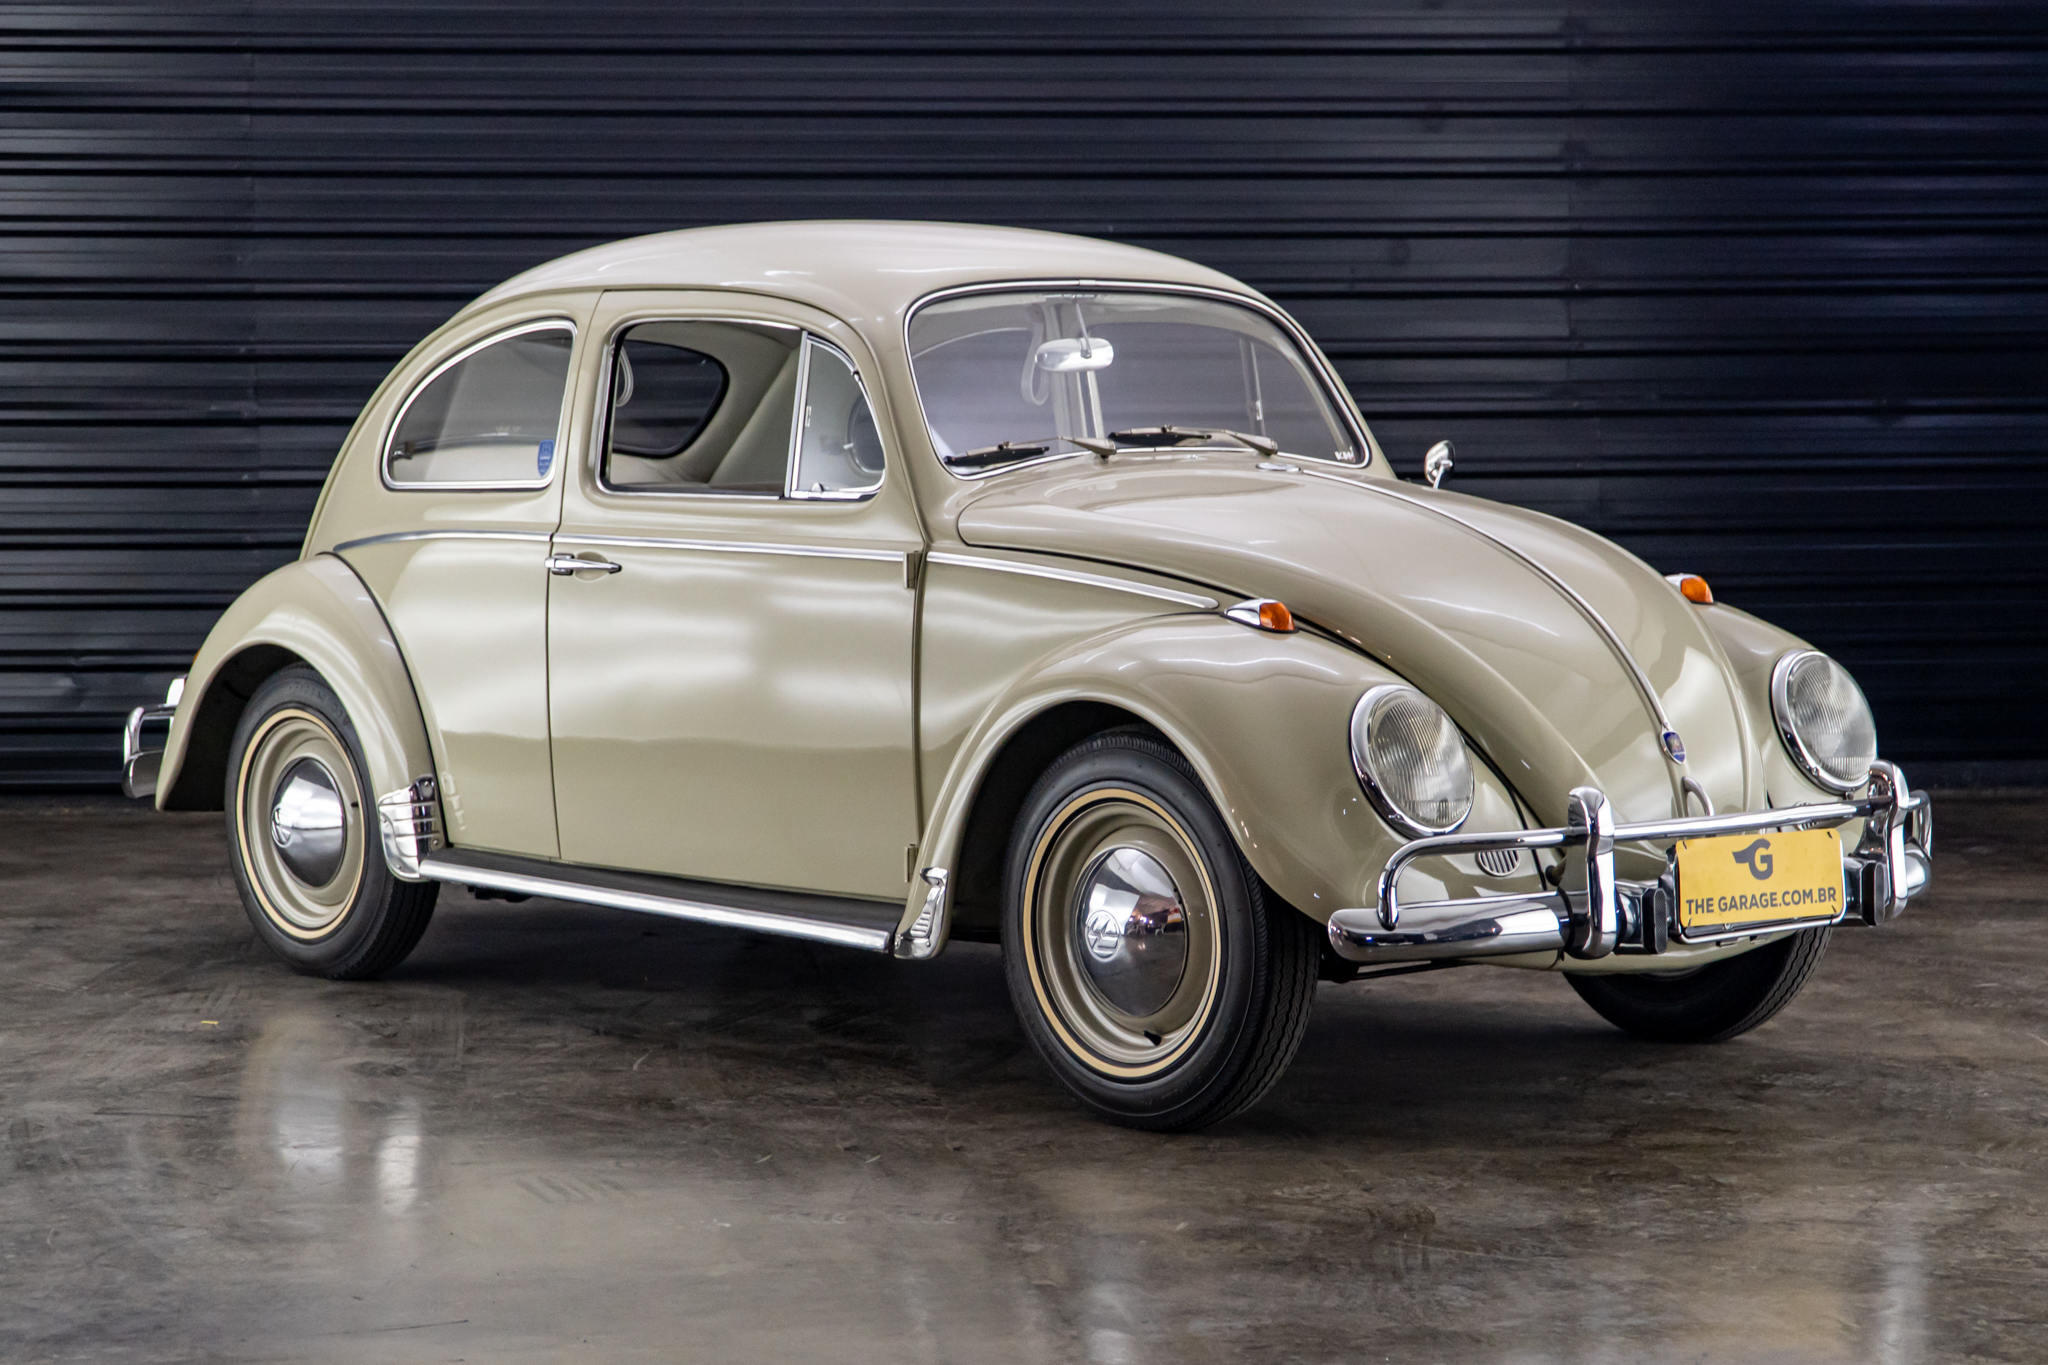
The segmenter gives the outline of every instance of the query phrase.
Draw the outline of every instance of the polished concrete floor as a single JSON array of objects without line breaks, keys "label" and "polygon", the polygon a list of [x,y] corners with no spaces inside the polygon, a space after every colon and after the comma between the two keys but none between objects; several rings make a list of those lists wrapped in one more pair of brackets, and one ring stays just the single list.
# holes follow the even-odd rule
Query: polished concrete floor
[{"label": "polished concrete floor", "polygon": [[1555,977],[1482,969],[1325,988],[1300,1060],[1255,1113],[1196,1137],[1150,1137],[1090,1121],[1052,1089],[1010,1018],[995,949],[961,945],[922,965],[544,902],[508,907],[449,891],[420,951],[385,982],[343,985],[292,976],[253,942],[226,872],[217,816],[167,817],[102,800],[0,802],[0,1359],[11,1361],[1031,1361],[1890,1362],[2048,1359],[2048,797],[1943,796],[1937,888],[1885,931],[1842,931],[1803,998],[1771,1025],[1729,1046],[1678,1049],[1637,1043],[1603,1024]]}]

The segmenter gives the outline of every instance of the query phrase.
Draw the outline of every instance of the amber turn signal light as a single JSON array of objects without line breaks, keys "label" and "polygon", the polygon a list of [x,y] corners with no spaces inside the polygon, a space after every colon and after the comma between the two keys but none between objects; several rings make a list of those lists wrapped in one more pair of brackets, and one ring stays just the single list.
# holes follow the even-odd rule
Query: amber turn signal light
[{"label": "amber turn signal light", "polygon": [[1279,633],[1291,633],[1297,629],[1292,613],[1284,603],[1271,599],[1249,599],[1226,609],[1225,614],[1228,618],[1259,629]]},{"label": "amber turn signal light", "polygon": [[1685,573],[1667,575],[1667,581],[1672,583],[1686,600],[1699,605],[1711,605],[1715,600],[1709,585],[1705,579],[1697,574]]}]

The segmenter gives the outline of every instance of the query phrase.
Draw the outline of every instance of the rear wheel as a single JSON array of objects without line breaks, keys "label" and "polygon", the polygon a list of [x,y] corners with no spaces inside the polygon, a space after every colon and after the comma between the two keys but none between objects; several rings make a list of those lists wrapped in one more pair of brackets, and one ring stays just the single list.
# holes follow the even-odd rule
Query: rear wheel
[{"label": "rear wheel", "polygon": [[1761,1025],[1785,1007],[1804,985],[1826,949],[1832,929],[1825,927],[1801,931],[1743,954],[1677,974],[1566,974],[1573,989],[1606,1020],[1642,1039],[1663,1042],[1711,1043],[1729,1040]]},{"label": "rear wheel", "polygon": [[1032,1043],[1064,1085],[1097,1115],[1148,1129],[1192,1129],[1249,1108],[1278,1079],[1299,1046],[1313,1001],[1321,938],[1313,921],[1269,894],[1243,857],[1191,768],[1172,748],[1145,734],[1115,732],[1085,741],[1053,764],[1028,796],[1013,834],[1006,886],[1003,957],[1013,1001]]},{"label": "rear wheel", "polygon": [[251,923],[268,947],[296,970],[340,980],[374,977],[396,965],[415,947],[431,916],[439,885],[394,879],[383,861],[360,743],[340,701],[313,669],[300,665],[282,670],[261,684],[243,712],[231,744],[224,798],[235,879]]}]

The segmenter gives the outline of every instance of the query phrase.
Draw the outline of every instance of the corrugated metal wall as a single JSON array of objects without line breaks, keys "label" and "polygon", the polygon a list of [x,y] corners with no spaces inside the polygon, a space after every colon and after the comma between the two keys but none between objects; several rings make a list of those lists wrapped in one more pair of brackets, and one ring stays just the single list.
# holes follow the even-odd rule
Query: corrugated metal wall
[{"label": "corrugated metal wall", "polygon": [[2039,5],[1580,3],[894,5],[137,3],[0,8],[0,227],[6,232],[0,358],[0,784],[109,785],[124,709],[161,691],[239,588],[292,556],[326,468],[357,408],[395,358],[466,299],[522,267],[607,238],[704,223],[812,216],[926,217],[1029,225],[1119,238],[1199,259],[1253,282],[1293,309],[1329,349],[1401,467],[1439,435],[1459,442],[1459,486],[1559,513],[1616,537],[1662,568],[1703,571],[1723,597],[1796,629],[1849,662],[1871,693],[1888,753],[1904,761],[2047,760],[2048,568],[2048,11]]}]

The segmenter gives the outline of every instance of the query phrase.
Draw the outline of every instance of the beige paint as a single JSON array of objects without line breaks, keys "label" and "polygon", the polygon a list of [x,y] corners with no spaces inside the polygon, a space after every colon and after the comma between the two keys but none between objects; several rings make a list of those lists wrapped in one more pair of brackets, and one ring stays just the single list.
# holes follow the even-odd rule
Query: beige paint
[{"label": "beige paint", "polygon": [[[880,492],[853,502],[602,488],[595,441],[582,450],[565,503],[557,552],[602,555],[622,571],[551,578],[549,625],[554,771],[564,860],[859,897],[900,898],[907,883],[905,848],[918,840],[913,698],[914,592],[905,561],[924,544],[906,476],[893,450]],[[636,324],[665,319],[715,318],[791,324],[835,341],[870,375],[874,359],[841,322],[815,310],[769,299],[689,291],[607,292],[596,313],[591,336],[601,342]],[[871,392],[880,425],[887,402]]]},{"label": "beige paint", "polygon": [[[1778,751],[1762,691],[1771,660],[1798,641],[1739,613],[1687,604],[1647,566],[1601,539],[1552,519],[1395,481],[1346,394],[1337,397],[1372,452],[1368,466],[1263,470],[1241,451],[1077,458],[976,479],[955,478],[932,455],[903,344],[908,311],[932,290],[1004,280],[1117,282],[1254,294],[1215,272],[1151,252],[1047,234],[926,224],[776,224],[659,235],[576,254],[501,285],[422,344],[371,402],[337,465],[306,543],[309,555],[361,537],[424,530],[459,534],[348,550],[390,617],[451,802],[454,843],[772,886],[922,901],[905,883],[905,845],[920,843],[918,866],[950,866],[986,765],[1022,723],[1062,700],[1108,701],[1154,723],[1188,753],[1262,876],[1312,916],[1368,901],[1376,872],[1400,841],[1368,807],[1348,764],[1347,717],[1367,685],[1402,677],[1439,699],[1471,737],[1481,787],[1470,830],[1560,821],[1570,786],[1598,783],[1628,820],[1672,813],[1678,773],[1656,753],[1654,728],[1622,665],[1568,599],[1495,541],[1538,561],[1598,609],[1644,668],[1690,750],[1689,768],[1723,810],[1820,798]],[[593,443],[605,342],[620,325],[660,317],[746,317],[810,328],[853,356],[874,401],[891,468],[877,497],[854,505],[607,492],[595,484]],[[392,493],[377,480],[377,451],[396,405],[427,367],[508,323],[552,315],[577,319],[576,395],[549,488],[516,493]],[[1277,595],[1315,628],[1285,637],[1254,631],[1182,600],[959,563],[978,557],[1211,599]],[[626,567],[618,576],[549,578],[540,567],[547,549],[599,553]],[[1416,867],[1411,896],[1472,889],[1476,869],[1444,860]],[[250,624],[238,605],[207,646],[217,659]],[[914,588],[903,556],[932,554]],[[357,691],[350,711],[398,704]],[[1623,875],[1642,875],[1651,860],[1624,856]]]},{"label": "beige paint", "polygon": [[[437,758],[447,836],[456,845],[544,857],[557,856],[547,710],[547,540],[559,522],[565,450],[585,437],[589,396],[577,391],[586,371],[590,299],[569,294],[482,310],[443,329],[436,346],[416,352],[373,404],[376,414],[359,425],[330,482],[314,535],[315,543],[336,548],[374,591],[412,672]],[[578,325],[577,350],[555,459],[547,484],[538,488],[387,488],[380,471],[385,436],[409,392],[446,357],[519,323],[557,317]],[[433,538],[381,540],[377,537],[422,534]]]},{"label": "beige paint", "polygon": [[287,650],[319,671],[346,707],[361,745],[374,795],[396,790],[436,767],[406,664],[369,590],[345,564],[331,555],[316,555],[279,568],[246,590],[216,624],[194,661],[166,746],[156,801],[159,808],[219,809],[223,792],[190,790],[180,784],[192,721],[200,713],[224,663],[248,649],[267,645]]}]

